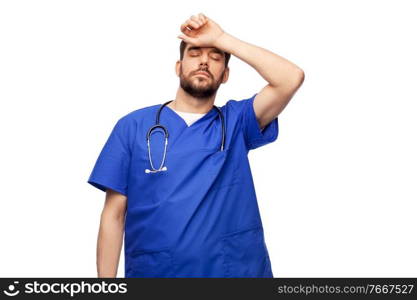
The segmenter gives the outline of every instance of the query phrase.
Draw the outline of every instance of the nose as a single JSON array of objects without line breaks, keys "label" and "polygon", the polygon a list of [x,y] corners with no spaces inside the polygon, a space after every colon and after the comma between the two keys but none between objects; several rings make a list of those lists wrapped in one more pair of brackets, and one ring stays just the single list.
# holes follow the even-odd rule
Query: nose
[{"label": "nose", "polygon": [[204,71],[208,71],[208,65],[203,63],[200,63],[199,69]]},{"label": "nose", "polygon": [[203,64],[207,64],[208,60],[208,53],[203,53],[200,57],[200,65]]}]

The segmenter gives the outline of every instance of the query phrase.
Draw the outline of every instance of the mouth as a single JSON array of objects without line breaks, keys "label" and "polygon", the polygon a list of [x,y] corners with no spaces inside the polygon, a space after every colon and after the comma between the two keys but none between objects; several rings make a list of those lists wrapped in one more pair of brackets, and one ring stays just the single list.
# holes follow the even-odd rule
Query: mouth
[{"label": "mouth", "polygon": [[203,71],[198,71],[200,72],[196,72],[195,75],[202,75],[207,77],[210,78],[209,74],[208,73]]}]

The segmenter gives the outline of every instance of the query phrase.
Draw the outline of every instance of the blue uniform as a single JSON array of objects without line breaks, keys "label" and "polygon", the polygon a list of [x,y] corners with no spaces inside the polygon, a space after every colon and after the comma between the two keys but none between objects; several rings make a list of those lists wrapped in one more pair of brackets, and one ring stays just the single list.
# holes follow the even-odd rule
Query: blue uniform
[{"label": "blue uniform", "polygon": [[[155,124],[156,113],[161,104],[146,107],[130,112],[118,120],[103,148],[87,182],[104,191],[109,188],[127,196],[127,206],[124,241],[125,253],[125,277],[273,277],[248,158],[248,151],[275,141],[278,135],[278,118],[273,119],[261,132],[253,108],[254,95],[250,98],[238,101],[230,100],[220,108],[224,116],[226,128],[225,150],[220,152],[221,138],[221,120],[215,107],[189,127],[175,111],[166,105],[161,112],[159,123],[167,127],[169,134],[165,164],[167,171],[145,174],[145,169],[150,168],[146,138],[147,130]],[[151,152],[153,164],[157,169],[162,161],[164,146],[163,130],[157,130],[151,135]]]}]

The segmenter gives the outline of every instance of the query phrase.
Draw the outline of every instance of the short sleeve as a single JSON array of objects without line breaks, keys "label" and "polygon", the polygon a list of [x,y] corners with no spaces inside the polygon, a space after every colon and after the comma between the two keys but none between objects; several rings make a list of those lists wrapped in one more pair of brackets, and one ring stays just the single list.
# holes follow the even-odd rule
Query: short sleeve
[{"label": "short sleeve", "polygon": [[122,118],[118,120],[111,133],[104,145],[98,157],[87,182],[93,186],[103,191],[109,188],[122,194],[127,196],[128,180],[131,153],[128,141],[129,133],[128,125],[125,119]]},{"label": "short sleeve", "polygon": [[257,93],[255,93],[251,98],[238,101],[242,105],[241,116],[241,122],[242,128],[247,146],[249,150],[255,149],[257,148],[273,142],[277,139],[279,130],[278,121],[278,116],[274,119],[261,130],[257,121],[253,105],[254,100]]}]

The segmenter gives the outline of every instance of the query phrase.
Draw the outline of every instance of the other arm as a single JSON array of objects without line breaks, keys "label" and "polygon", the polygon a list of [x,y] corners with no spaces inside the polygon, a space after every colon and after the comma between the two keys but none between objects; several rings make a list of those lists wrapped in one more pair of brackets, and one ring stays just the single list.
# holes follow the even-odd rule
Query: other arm
[{"label": "other arm", "polygon": [[102,278],[106,277],[115,278],[117,274],[118,265],[123,241],[124,226],[127,197],[117,192],[107,188],[105,202],[101,217],[97,245],[97,267],[98,277]]}]

